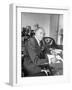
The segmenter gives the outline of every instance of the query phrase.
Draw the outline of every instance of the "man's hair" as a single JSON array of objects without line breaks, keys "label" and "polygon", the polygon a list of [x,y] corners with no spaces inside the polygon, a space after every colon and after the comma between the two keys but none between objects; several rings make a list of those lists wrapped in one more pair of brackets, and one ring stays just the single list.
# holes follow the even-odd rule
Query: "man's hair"
[{"label": "man's hair", "polygon": [[43,32],[45,36],[45,31],[43,27],[37,27],[39,28],[35,29],[35,34],[40,28]]}]

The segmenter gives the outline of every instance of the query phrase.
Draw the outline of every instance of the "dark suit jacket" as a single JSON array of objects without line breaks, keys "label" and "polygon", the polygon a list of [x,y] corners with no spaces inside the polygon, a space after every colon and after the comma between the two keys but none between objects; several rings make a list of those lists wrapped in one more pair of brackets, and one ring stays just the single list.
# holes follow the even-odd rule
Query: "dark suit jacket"
[{"label": "dark suit jacket", "polygon": [[24,55],[25,53],[24,57],[24,61],[23,65],[25,70],[26,70],[27,74],[33,74],[41,72],[41,67],[39,65],[49,62],[48,61],[46,58],[42,58],[42,55],[40,54],[42,54],[40,46],[38,44],[36,39],[35,38],[35,37],[32,38],[30,38],[25,44],[25,49],[24,53],[25,51]]}]

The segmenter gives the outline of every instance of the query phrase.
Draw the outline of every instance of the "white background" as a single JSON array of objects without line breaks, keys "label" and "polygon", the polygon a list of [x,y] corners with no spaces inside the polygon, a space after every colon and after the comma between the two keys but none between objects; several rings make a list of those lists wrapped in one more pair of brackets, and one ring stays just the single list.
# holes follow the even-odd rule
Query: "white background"
[{"label": "white background", "polygon": [[72,0],[0,0],[0,62],[1,60],[0,65],[0,90],[1,90],[5,89],[4,90],[8,89],[6,90],[16,89],[20,90],[21,89],[30,90],[28,89],[33,90],[38,90],[36,89],[41,90],[46,90],[44,89],[49,90],[47,89],[54,90],[63,90],[63,89],[67,90],[71,90],[72,86],[71,84],[72,84],[72,71],[71,69],[69,70],[71,70],[71,83],[58,84],[54,84],[42,85],[38,84],[40,85],[36,85],[34,84],[30,86],[28,85],[29,86],[17,87],[12,87],[8,84],[9,80],[9,4],[12,3],[20,3],[24,4],[28,6],[28,5],[37,6],[35,5],[43,7],[41,6],[51,6],[49,5],[54,6],[60,6],[69,7],[71,9],[71,13],[70,22],[69,21],[70,25],[68,32],[68,34],[67,38],[68,36],[67,45],[67,52],[68,52],[70,56],[68,61],[71,62],[70,64],[70,67],[71,68],[72,68],[72,64],[71,66],[72,61],[70,60],[72,60],[71,56],[72,56],[71,52],[72,54],[72,26],[71,28],[72,24],[71,26],[72,20],[72,2],[71,2]]}]

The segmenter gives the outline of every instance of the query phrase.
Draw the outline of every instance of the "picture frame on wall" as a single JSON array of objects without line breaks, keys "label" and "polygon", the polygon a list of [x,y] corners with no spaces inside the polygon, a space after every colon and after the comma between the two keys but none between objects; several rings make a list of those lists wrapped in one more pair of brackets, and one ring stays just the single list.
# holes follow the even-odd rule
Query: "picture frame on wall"
[{"label": "picture frame on wall", "polygon": [[[9,63],[9,81],[10,85],[17,86],[17,85],[34,84],[40,84],[57,83],[62,83],[69,82],[69,66],[68,59],[69,55],[67,55],[66,51],[66,47],[67,33],[69,25],[69,10],[68,8],[58,7],[37,7],[26,6],[18,4],[10,4],[9,11],[9,30],[9,48],[10,52]],[[41,41],[40,47],[38,41],[39,40],[40,42],[40,36],[38,36],[39,32],[37,31],[43,31],[44,33],[44,35]],[[48,61],[44,61],[48,59]],[[39,72],[40,71],[42,72]]]}]

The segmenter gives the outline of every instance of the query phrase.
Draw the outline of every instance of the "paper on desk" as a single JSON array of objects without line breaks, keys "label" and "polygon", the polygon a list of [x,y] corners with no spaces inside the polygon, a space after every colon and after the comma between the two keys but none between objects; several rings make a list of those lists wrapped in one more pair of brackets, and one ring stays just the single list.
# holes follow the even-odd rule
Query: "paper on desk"
[{"label": "paper on desk", "polygon": [[[49,64],[51,64],[52,61],[50,60],[56,57],[53,55],[48,55],[50,54],[47,55],[49,60]],[[56,55],[57,62],[59,60],[63,61],[63,59],[58,55]]]},{"label": "paper on desk", "polygon": [[63,59],[58,55],[56,55],[56,58],[59,60],[63,61]]},{"label": "paper on desk", "polygon": [[57,53],[61,53],[63,51],[60,49],[55,49],[54,51]]},{"label": "paper on desk", "polygon": [[49,60],[49,64],[51,64],[51,59],[54,58],[54,55],[51,55],[47,54]]}]

